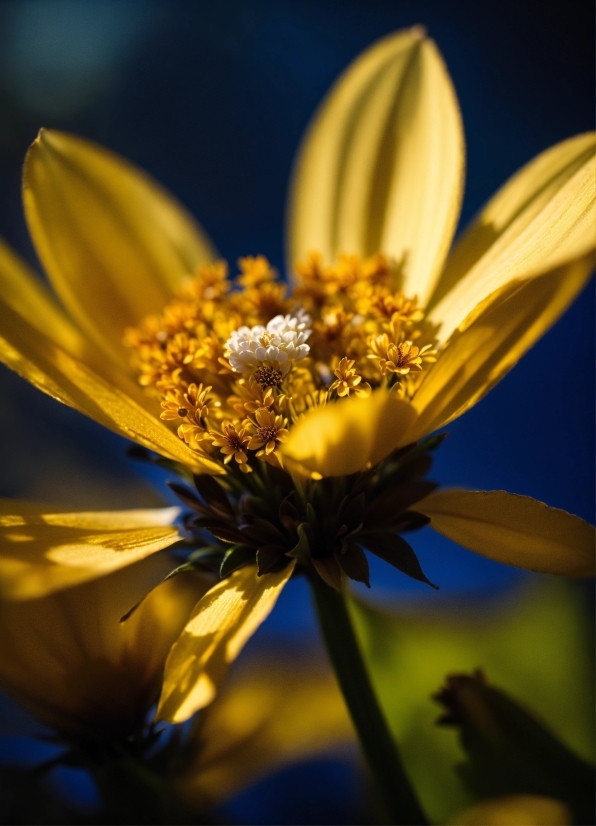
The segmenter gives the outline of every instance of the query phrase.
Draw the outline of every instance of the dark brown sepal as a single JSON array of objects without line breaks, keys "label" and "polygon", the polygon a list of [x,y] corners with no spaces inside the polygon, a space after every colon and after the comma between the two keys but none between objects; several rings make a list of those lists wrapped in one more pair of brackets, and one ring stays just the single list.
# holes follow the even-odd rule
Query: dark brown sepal
[{"label": "dark brown sepal", "polygon": [[212,476],[205,474],[195,474],[193,478],[195,486],[200,495],[207,504],[211,507],[218,510],[224,514],[233,515],[233,510],[231,505],[225,492],[220,485]]},{"label": "dark brown sepal", "polygon": [[193,491],[184,485],[169,480],[165,482],[181,502],[192,510],[205,516],[209,515],[210,511],[198,498]]},{"label": "dark brown sepal", "polygon": [[438,586],[434,585],[424,574],[414,551],[408,543],[400,535],[392,533],[376,532],[361,537],[362,543],[373,553],[407,575],[417,580],[425,583],[438,590]]},{"label": "dark brown sepal", "polygon": [[300,515],[297,509],[291,500],[295,497],[293,492],[283,499],[279,507],[278,516],[282,526],[290,530],[295,529],[300,522]]},{"label": "dark brown sepal", "polygon": [[344,552],[335,554],[335,558],[343,571],[350,579],[363,583],[370,588],[370,575],[368,562],[365,554],[361,548],[354,543],[347,543]]},{"label": "dark brown sepal", "polygon": [[284,549],[278,545],[267,545],[260,548],[256,554],[256,558],[259,576],[274,571],[280,570],[280,565],[284,568],[288,561],[284,554]]},{"label": "dark brown sepal", "polygon": [[220,569],[220,576],[222,579],[228,576],[234,571],[247,564],[255,562],[255,553],[254,548],[244,545],[236,545],[227,551],[222,561]]},{"label": "dark brown sepal", "polygon": [[331,587],[340,591],[342,586],[342,578],[341,569],[336,559],[332,556],[327,556],[316,559],[312,557],[312,562],[319,576]]},{"label": "dark brown sepal", "polygon": [[278,544],[283,545],[285,539],[281,532],[273,525],[268,521],[259,517],[251,517],[248,523],[241,526],[239,530],[245,538],[258,545],[273,544]]}]

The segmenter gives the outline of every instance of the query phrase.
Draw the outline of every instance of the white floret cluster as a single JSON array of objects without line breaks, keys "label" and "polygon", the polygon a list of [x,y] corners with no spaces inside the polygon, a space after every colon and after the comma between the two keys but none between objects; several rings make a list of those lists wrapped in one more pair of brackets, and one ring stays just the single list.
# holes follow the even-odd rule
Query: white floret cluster
[{"label": "white floret cluster", "polygon": [[233,332],[226,343],[225,355],[234,370],[243,373],[251,372],[264,363],[277,367],[284,377],[289,371],[293,362],[300,361],[308,355],[310,349],[306,342],[311,333],[311,318],[304,310],[300,309],[293,315],[278,315],[268,322],[266,327],[259,325],[251,327],[244,326]]}]

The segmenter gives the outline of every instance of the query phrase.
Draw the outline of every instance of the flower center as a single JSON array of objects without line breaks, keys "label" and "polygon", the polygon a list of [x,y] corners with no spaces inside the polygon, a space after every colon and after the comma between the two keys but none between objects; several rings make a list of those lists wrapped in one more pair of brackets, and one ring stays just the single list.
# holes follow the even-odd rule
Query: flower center
[{"label": "flower center", "polygon": [[400,290],[401,268],[381,254],[365,260],[344,254],[332,265],[323,264],[321,256],[315,254],[296,266],[296,285],[292,296],[264,256],[240,259],[240,275],[230,280],[225,262],[202,266],[195,277],[188,279],[162,313],[146,318],[138,327],[126,330],[125,343],[131,348],[133,365],[145,390],[162,401],[162,419],[171,421],[181,439],[199,453],[224,462],[228,468],[250,473],[258,460],[282,467],[278,449],[296,420],[310,408],[369,393],[377,387],[395,388],[405,399],[411,399],[419,383],[422,371],[434,360],[435,330],[427,323],[415,297],[405,296]]}]

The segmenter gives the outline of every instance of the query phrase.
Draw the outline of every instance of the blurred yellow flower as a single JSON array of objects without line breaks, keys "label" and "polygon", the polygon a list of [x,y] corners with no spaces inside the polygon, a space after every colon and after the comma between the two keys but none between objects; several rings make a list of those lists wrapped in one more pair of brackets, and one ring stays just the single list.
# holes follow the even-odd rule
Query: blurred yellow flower
[{"label": "blurred yellow flower", "polygon": [[[240,259],[240,276],[232,283],[204,233],[181,207],[148,178],[107,151],[67,134],[42,131],[28,153],[24,173],[24,208],[36,248],[65,312],[10,250],[0,247],[0,359],[45,392],[193,474],[199,496],[179,487],[178,494],[195,513],[184,525],[199,538],[205,532],[230,545],[220,569],[225,578],[200,601],[168,658],[159,715],[178,722],[211,701],[228,666],[270,610],[294,570],[314,570],[335,588],[347,577],[368,583],[366,548],[415,578],[428,582],[402,532],[427,524],[468,548],[503,562],[550,573],[583,576],[594,572],[593,531],[583,520],[528,498],[502,492],[433,491],[435,485],[424,480],[437,439],[426,438],[479,401],[556,320],[584,286],[592,269],[596,209],[595,134],[579,135],[549,149],[520,170],[489,203],[450,253],[463,189],[464,145],[461,118],[452,84],[435,44],[417,27],[382,39],[359,57],[337,82],[312,122],[298,157],[289,210],[289,270],[296,283],[292,296],[263,256]],[[121,540],[85,538],[74,544],[54,539],[35,523],[22,532],[32,539],[3,546],[0,576],[13,584],[5,590],[30,595],[101,575],[114,567]],[[162,533],[132,537],[134,552],[117,556],[121,565],[176,541],[175,531],[160,524]],[[52,587],[27,568],[28,586],[19,585],[21,556],[30,540],[37,556],[24,565],[52,566]],[[84,563],[90,545],[104,547],[97,562]]]},{"label": "blurred yellow flower", "polygon": [[154,555],[123,569],[33,600],[0,600],[0,687],[43,723],[56,730],[60,736],[74,741],[101,742],[124,741],[142,731],[148,713],[158,694],[164,666],[170,647],[183,628],[195,603],[210,586],[210,581],[201,574],[169,580],[147,596],[129,621],[120,624],[120,617],[168,574],[173,564],[163,555]]}]

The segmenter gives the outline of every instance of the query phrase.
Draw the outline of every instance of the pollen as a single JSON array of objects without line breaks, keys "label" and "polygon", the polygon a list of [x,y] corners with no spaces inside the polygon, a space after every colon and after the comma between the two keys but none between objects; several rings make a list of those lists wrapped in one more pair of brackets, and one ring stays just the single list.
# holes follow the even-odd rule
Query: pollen
[{"label": "pollen", "polygon": [[221,261],[202,267],[186,279],[161,313],[147,317],[137,327],[125,330],[124,343],[130,348],[132,365],[142,386],[162,404],[161,417],[192,450],[224,465],[228,472],[250,473],[262,462],[282,468],[280,449],[295,422],[308,410],[353,396],[367,395],[375,388],[396,386],[403,398],[410,399],[428,366],[435,360],[436,332],[425,319],[415,296],[407,296],[401,289],[403,264],[380,254],[364,260],[356,255],[340,255],[335,262],[327,262],[316,252],[295,266],[295,285],[292,293],[263,255],[239,258],[239,273],[231,278],[227,264]]}]

